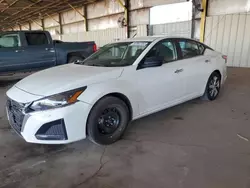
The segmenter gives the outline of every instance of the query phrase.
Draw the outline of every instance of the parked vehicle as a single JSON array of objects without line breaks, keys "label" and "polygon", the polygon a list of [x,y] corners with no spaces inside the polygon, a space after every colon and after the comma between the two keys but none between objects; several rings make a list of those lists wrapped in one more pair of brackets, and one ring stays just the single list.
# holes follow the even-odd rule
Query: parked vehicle
[{"label": "parked vehicle", "polygon": [[71,63],[78,60],[83,60],[97,50],[94,42],[64,42],[57,40],[53,41],[49,32],[45,31],[12,31],[10,32],[6,32],[0,33],[0,76],[12,75],[15,73],[20,73],[40,70],[63,64]]},{"label": "parked vehicle", "polygon": [[34,74],[20,81],[8,91],[7,111],[10,123],[14,130],[24,138],[27,142],[43,144],[64,144],[77,141],[87,137],[95,143],[104,145],[113,143],[120,139],[130,121],[134,120],[198,97],[202,97],[208,100],[214,100],[218,97],[221,86],[227,78],[226,65],[227,57],[203,44],[190,39],[182,38],[148,37],[130,39],[106,45],[84,61],[52,68]]}]

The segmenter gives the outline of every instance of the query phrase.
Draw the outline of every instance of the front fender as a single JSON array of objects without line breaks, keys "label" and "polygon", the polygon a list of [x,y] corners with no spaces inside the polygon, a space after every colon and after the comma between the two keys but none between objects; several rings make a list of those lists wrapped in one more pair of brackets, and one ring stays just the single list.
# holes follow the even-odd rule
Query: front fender
[{"label": "front fender", "polygon": [[104,83],[93,84],[87,87],[87,88],[78,98],[78,100],[82,101],[89,104],[93,105],[104,96],[114,93],[118,93],[122,94],[127,97],[131,105],[133,112],[133,118],[138,116],[139,114],[139,105],[140,95],[135,87],[134,89],[132,85],[128,82],[123,80],[109,80],[111,81],[102,82]]}]

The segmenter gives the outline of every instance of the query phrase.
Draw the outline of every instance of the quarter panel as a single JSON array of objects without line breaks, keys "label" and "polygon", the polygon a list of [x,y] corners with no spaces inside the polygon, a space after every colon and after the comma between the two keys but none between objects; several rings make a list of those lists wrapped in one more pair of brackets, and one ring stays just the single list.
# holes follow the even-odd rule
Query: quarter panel
[{"label": "quarter panel", "polygon": [[206,85],[209,78],[212,73],[217,70],[221,73],[222,79],[221,77],[221,82],[224,83],[224,82],[227,77],[227,67],[225,62],[222,58],[222,54],[218,52],[207,49],[204,54],[205,55],[210,58],[210,63],[207,64],[207,75],[205,79],[206,79],[206,83],[204,85],[203,92],[205,91]]}]

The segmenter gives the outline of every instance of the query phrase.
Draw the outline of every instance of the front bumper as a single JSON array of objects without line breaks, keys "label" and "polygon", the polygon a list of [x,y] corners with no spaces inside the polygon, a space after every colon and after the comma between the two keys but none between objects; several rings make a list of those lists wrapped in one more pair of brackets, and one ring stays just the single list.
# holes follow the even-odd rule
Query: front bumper
[{"label": "front bumper", "polygon": [[[92,106],[86,103],[80,101],[76,103],[62,108],[58,108],[50,110],[34,112],[29,113],[25,114],[23,111],[19,111],[18,117],[16,112],[13,116],[13,106],[10,111],[7,104],[7,112],[9,121],[13,129],[26,141],[30,143],[45,144],[65,144],[77,141],[86,138],[86,124],[88,116]],[[9,98],[15,102],[13,98],[7,94]],[[21,104],[18,101],[17,104]],[[20,114],[21,118],[18,118]]]}]

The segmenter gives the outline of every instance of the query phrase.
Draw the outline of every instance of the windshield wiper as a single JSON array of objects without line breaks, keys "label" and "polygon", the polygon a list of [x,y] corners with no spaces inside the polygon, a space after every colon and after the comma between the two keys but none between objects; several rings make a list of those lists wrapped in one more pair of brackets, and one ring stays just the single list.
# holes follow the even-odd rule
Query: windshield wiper
[{"label": "windshield wiper", "polygon": [[102,64],[98,64],[92,63],[94,64],[85,64],[88,66],[92,66],[101,67],[105,67],[107,66]]}]

